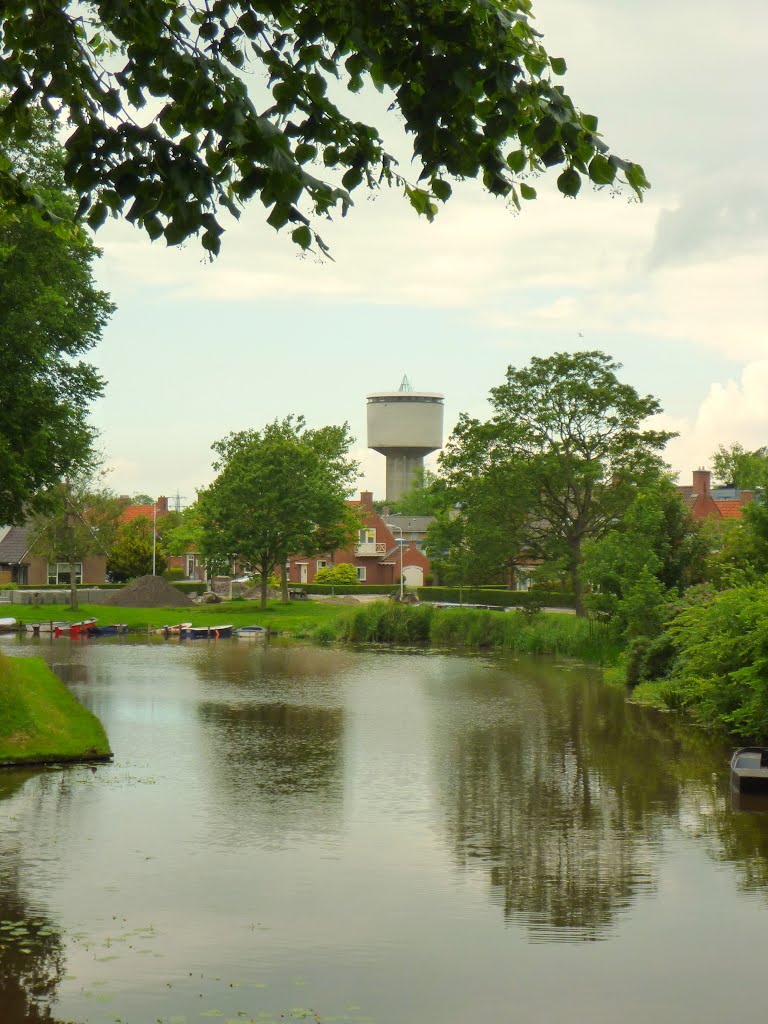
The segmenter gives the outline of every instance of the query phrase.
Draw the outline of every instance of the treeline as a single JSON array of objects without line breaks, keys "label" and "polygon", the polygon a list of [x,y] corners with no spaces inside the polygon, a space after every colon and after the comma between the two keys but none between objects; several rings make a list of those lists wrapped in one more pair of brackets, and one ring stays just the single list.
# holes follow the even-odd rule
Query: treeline
[{"label": "treeline", "polygon": [[726,729],[744,739],[768,738],[768,462],[768,448],[748,451],[739,445],[720,446],[711,459],[718,484],[752,492],[738,519],[695,520],[661,453],[672,434],[646,429],[648,417],[662,411],[653,396],[642,396],[617,378],[620,367],[601,352],[580,352],[533,359],[525,368],[508,367],[505,383],[491,391],[492,416],[486,422],[462,415],[441,457],[437,476],[419,483],[410,496],[409,512],[417,499],[437,516],[426,538],[437,582],[464,586],[529,581],[535,590],[558,589],[569,594],[578,615],[596,618],[625,653],[618,673],[637,690],[638,699],[689,710],[701,723]]}]

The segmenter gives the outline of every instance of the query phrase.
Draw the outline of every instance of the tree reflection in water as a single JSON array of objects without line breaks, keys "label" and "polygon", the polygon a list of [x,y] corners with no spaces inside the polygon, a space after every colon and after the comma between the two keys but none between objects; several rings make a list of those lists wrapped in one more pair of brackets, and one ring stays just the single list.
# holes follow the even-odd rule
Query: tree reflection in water
[{"label": "tree reflection in water", "polygon": [[687,784],[711,807],[712,749],[702,758],[685,751],[688,744],[712,747],[706,739],[691,737],[668,719],[628,705],[623,693],[612,690],[587,669],[573,668],[566,674],[549,664],[531,662],[508,671],[482,669],[482,680],[468,677],[443,691],[434,740],[444,817],[457,858],[463,866],[475,859],[487,863],[492,899],[503,907],[506,918],[525,924],[534,940],[593,940],[607,937],[619,914],[656,886],[656,865],[665,826],[680,819]]},{"label": "tree reflection in water", "polygon": [[[340,829],[343,798],[344,708],[340,705],[339,682],[350,656],[343,652],[291,647],[233,644],[218,653],[205,654],[194,663],[201,677],[221,683],[221,700],[199,702],[198,715],[205,728],[203,750],[212,765],[221,833],[234,828],[281,841],[288,834],[319,834]],[[280,814],[273,813],[279,803]]]},{"label": "tree reflection in water", "polygon": [[[13,833],[2,829],[0,836],[0,1018],[4,1024],[54,1024],[53,1006],[59,986],[65,974],[65,956],[62,936],[54,924],[29,903],[23,892],[21,877],[22,872],[20,851]],[[12,797],[33,773],[22,771],[0,772],[0,802]]]}]

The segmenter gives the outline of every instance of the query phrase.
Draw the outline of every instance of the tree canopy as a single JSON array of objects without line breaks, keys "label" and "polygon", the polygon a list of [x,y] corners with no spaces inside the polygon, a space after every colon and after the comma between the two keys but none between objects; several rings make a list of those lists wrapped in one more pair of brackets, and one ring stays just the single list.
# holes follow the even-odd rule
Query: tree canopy
[{"label": "tree canopy", "polygon": [[[325,0],[308,4],[287,0],[109,0],[55,0],[33,5],[24,0],[5,0],[0,11],[0,84],[11,100],[0,117],[0,151],[7,132],[25,132],[30,108],[39,105],[67,126],[65,176],[79,198],[78,214],[94,229],[110,215],[121,215],[171,245],[200,232],[202,246],[213,254],[220,248],[222,206],[237,217],[242,203],[258,195],[274,228],[289,227],[298,246],[328,251],[312,219],[350,208],[355,189],[383,184],[398,186],[418,213],[431,219],[451,194],[451,181],[478,177],[492,194],[509,196],[516,205],[537,195],[529,179],[553,167],[561,194],[575,197],[585,179],[597,186],[624,185],[640,197],[649,184],[640,165],[613,155],[599,136],[597,116],[580,112],[560,83],[566,60],[548,53],[533,25],[531,0]],[[380,126],[365,123],[343,109],[343,93],[334,80],[355,94],[368,82],[385,93],[401,116],[416,158],[416,182],[405,179],[385,147]],[[0,202],[41,206],[32,183],[5,160],[0,160]]]},{"label": "tree canopy", "polygon": [[615,376],[620,366],[602,352],[588,351],[533,358],[527,367],[508,367],[506,382],[490,392],[495,415],[485,423],[462,414],[440,460],[451,493],[465,519],[483,518],[495,551],[505,551],[510,564],[518,560],[560,566],[570,579],[578,612],[583,610],[583,546],[586,540],[599,538],[612,529],[635,498],[639,484],[657,476],[663,464],[659,452],[674,434],[642,427],[645,419],[661,410],[653,396],[642,396]]},{"label": "tree canopy", "polygon": [[[94,367],[80,358],[96,344],[114,308],[107,295],[93,285],[92,264],[99,252],[86,237],[63,237],[40,223],[27,209],[10,209],[0,202],[0,351],[3,363],[0,378],[0,523],[22,523],[44,493],[55,494],[55,487],[68,472],[75,475],[93,462],[93,431],[87,421],[89,403],[102,393],[104,383]],[[77,201],[64,185],[64,153],[56,141],[51,125],[38,115],[29,120],[29,136],[6,136],[0,152],[0,167],[9,166],[16,174],[23,174],[52,210],[64,217],[73,217]],[[9,109],[0,105],[0,117]]]},{"label": "tree canopy", "polygon": [[261,579],[261,602],[265,607],[268,578],[276,565],[283,569],[289,554],[308,553],[325,548],[331,538],[339,548],[358,524],[344,500],[357,474],[357,464],[348,458],[352,441],[346,425],[309,430],[303,419],[290,416],[261,429],[232,433],[212,446],[220,458],[214,465],[219,474],[211,485],[199,493],[197,507],[203,531],[201,549],[206,559],[237,561],[246,569],[256,570]]},{"label": "tree canopy", "polygon": [[716,481],[722,485],[753,490],[764,484],[768,471],[768,447],[762,447],[752,451],[745,449],[740,443],[734,443],[728,447],[720,445],[712,458],[712,463]]}]

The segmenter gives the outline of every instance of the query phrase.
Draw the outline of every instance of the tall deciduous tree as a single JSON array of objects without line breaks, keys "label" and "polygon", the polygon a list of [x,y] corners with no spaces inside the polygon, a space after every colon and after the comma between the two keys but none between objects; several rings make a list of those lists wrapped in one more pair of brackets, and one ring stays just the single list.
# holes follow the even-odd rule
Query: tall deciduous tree
[{"label": "tall deciduous tree", "polygon": [[[266,605],[268,579],[276,564],[283,568],[290,553],[322,549],[333,533],[340,548],[346,539],[342,524],[350,524],[345,499],[357,474],[357,464],[348,458],[352,441],[347,426],[308,430],[302,417],[288,417],[281,421],[275,421],[259,431],[252,430],[231,434],[212,446],[220,458],[214,465],[219,474],[211,486],[199,493],[198,508],[203,531],[202,548],[205,558],[236,560],[257,572],[261,579],[261,605]],[[284,598],[288,598],[283,574]]]},{"label": "tall deciduous tree", "polygon": [[[99,252],[87,238],[63,237],[42,225],[26,208],[9,208],[0,195],[0,471],[0,523],[21,523],[47,489],[51,490],[67,474],[75,475],[93,461],[93,431],[87,420],[89,403],[103,392],[103,382],[94,367],[81,359],[97,342],[114,308],[107,295],[93,285],[92,264]],[[0,165],[23,175],[58,215],[72,218],[78,201],[64,186],[64,154],[49,123],[37,113],[30,112],[28,137],[11,136],[0,144]],[[0,117],[9,109],[0,105]]]},{"label": "tall deciduous tree", "polygon": [[746,450],[740,443],[734,443],[728,447],[720,445],[712,458],[712,465],[716,480],[722,485],[744,489],[754,489],[764,484],[766,475],[768,475],[768,447],[759,448],[753,451]]},{"label": "tall deciduous tree", "polygon": [[[417,212],[430,219],[451,194],[450,179],[480,178],[490,192],[519,201],[536,196],[528,179],[549,168],[557,168],[557,188],[566,196],[576,196],[584,179],[598,186],[624,184],[640,196],[648,185],[641,167],[611,154],[597,132],[597,117],[579,112],[559,81],[567,69],[564,59],[549,55],[532,23],[531,0],[327,0],[308,4],[289,0],[216,0],[215,4],[175,0],[48,0],[44,3],[4,0],[0,12],[0,85],[7,87],[11,101],[0,122],[0,132],[25,123],[25,110],[36,101],[68,120],[66,179],[81,197],[79,211],[95,229],[111,214],[121,214],[171,245],[201,231],[201,244],[212,253],[219,250],[221,206],[236,215],[242,202],[258,195],[274,228],[289,227],[298,246],[328,249],[313,227],[312,217],[349,209],[354,189],[387,183],[399,187]],[[417,160],[417,183],[401,177],[376,125],[366,124],[342,109],[341,91],[327,88],[336,77],[353,93],[367,82],[385,92],[401,115]],[[0,199],[15,203],[32,200],[27,181],[0,163]],[[264,76],[267,87],[247,86]]]},{"label": "tall deciduous tree", "polygon": [[643,420],[661,410],[653,396],[642,396],[615,376],[620,366],[602,352],[590,351],[533,358],[526,368],[508,367],[506,382],[490,392],[495,415],[485,423],[462,414],[441,459],[441,466],[458,499],[469,498],[468,516],[477,507],[479,516],[489,493],[508,495],[510,559],[521,549],[534,558],[561,565],[570,580],[578,613],[584,613],[582,567],[584,542],[604,535],[624,513],[636,495],[637,484],[659,473],[662,463],[659,453],[673,433],[643,428]]}]

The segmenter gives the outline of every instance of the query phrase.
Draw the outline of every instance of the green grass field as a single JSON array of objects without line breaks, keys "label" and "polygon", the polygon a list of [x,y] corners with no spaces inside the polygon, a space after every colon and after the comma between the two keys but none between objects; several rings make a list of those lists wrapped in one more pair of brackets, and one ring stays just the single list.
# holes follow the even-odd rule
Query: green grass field
[{"label": "green grass field", "polygon": [[259,609],[258,602],[234,601],[220,604],[178,608],[128,608],[83,604],[74,612],[62,605],[24,606],[14,610],[19,620],[25,624],[53,620],[76,622],[88,618],[96,618],[99,625],[127,624],[131,630],[144,630],[190,621],[196,626],[231,624],[236,627],[251,625],[267,626],[274,631],[299,636],[309,635],[318,626],[333,623],[347,610],[342,607],[311,601],[292,602],[288,604],[272,601],[264,611]]},{"label": "green grass field", "polygon": [[0,653],[0,765],[103,759],[111,755],[107,737],[99,720],[75,699],[66,687],[48,668],[42,660],[35,658],[10,658]]}]

